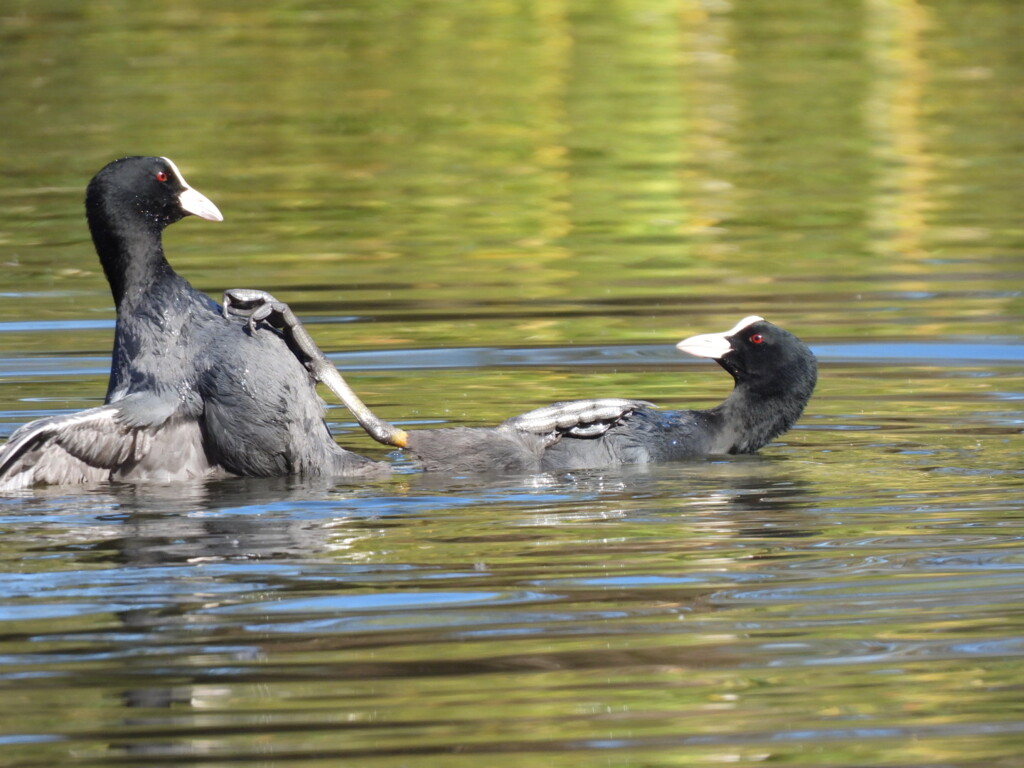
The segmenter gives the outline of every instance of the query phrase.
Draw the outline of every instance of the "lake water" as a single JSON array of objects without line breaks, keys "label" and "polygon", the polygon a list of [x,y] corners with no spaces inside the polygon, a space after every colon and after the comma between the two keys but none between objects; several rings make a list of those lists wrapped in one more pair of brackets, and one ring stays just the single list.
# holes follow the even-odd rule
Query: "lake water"
[{"label": "lake water", "polygon": [[[10,0],[0,15],[0,439],[28,420],[100,404],[105,390],[114,311],[81,214],[85,183],[105,162],[125,154],[166,154],[227,216],[220,226],[190,218],[167,231],[168,256],[179,272],[216,297],[226,287],[263,287],[290,303],[366,402],[399,425],[489,424],[558,399],[626,395],[673,407],[713,405],[728,393],[729,379],[714,363],[681,357],[674,342],[759,313],[807,340],[821,360],[819,387],[798,427],[754,457],[560,475],[473,477],[420,474],[398,457],[395,478],[367,483],[238,480],[186,488],[48,489],[0,498],[0,766],[548,766],[1019,766],[1024,749],[1024,223],[1024,71],[1019,0],[863,0],[848,3],[787,0],[545,0],[151,3]],[[342,408],[327,417],[346,447],[383,459]]]}]

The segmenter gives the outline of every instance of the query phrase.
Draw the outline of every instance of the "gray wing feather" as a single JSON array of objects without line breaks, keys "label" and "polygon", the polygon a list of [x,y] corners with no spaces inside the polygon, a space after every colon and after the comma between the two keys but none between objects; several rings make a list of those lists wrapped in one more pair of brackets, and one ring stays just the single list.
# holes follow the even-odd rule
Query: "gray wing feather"
[{"label": "gray wing feather", "polygon": [[0,490],[12,490],[42,483],[55,484],[77,484],[101,481],[109,475],[110,469],[125,459],[131,444],[117,433],[116,408],[112,406],[102,406],[77,413],[38,420],[19,428],[0,450]]},{"label": "gray wing feather", "polygon": [[597,399],[560,402],[512,417],[501,425],[502,429],[535,434],[566,434],[578,437],[594,437],[602,435],[638,408],[652,408],[657,407],[647,401],[616,398]]},{"label": "gray wing feather", "polygon": [[67,485],[96,483],[108,480],[128,480],[143,476],[151,480],[168,482],[208,475],[212,468],[202,448],[201,429],[196,421],[171,418],[172,412],[157,397],[131,395],[117,402],[75,413],[37,420],[18,429],[0,449],[0,490],[7,491],[43,484]]}]

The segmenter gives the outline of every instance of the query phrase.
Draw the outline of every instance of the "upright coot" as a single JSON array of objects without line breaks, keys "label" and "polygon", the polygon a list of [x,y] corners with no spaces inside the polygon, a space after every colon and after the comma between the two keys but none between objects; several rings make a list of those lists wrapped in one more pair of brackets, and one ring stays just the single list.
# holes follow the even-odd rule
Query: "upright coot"
[{"label": "upright coot", "polygon": [[188,185],[172,161],[159,157],[128,157],[108,164],[89,183],[85,202],[89,228],[116,305],[117,321],[109,383],[104,405],[73,414],[41,419],[19,428],[0,450],[0,490],[43,484],[73,484],[103,481],[172,482],[227,475],[260,476],[295,474],[365,475],[386,472],[387,466],[346,451],[334,442],[325,424],[314,380],[281,336],[270,330],[251,334],[237,318],[224,318],[219,306],[177,274],[164,257],[161,238],[164,228],[189,214],[218,222],[223,216],[209,200]]},{"label": "upright coot", "polygon": [[267,320],[285,333],[309,370],[335,392],[377,441],[405,449],[426,470],[527,472],[567,470],[694,459],[714,454],[753,454],[794,425],[813,393],[817,376],[816,358],[806,345],[794,335],[756,315],[744,318],[728,331],[690,337],[676,346],[687,354],[714,359],[734,377],[734,389],[721,404],[706,410],[660,411],[644,401],[617,399],[568,401],[525,413],[493,428],[448,428],[407,432],[377,418],[354,395],[284,303],[261,291],[239,290],[225,295],[225,310],[251,313],[254,320]]}]

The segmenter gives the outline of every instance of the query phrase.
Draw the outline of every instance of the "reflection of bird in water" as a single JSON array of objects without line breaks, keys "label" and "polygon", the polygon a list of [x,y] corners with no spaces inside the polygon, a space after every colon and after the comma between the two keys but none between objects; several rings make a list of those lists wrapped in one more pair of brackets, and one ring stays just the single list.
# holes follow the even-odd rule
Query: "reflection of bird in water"
[{"label": "reflection of bird in water", "polygon": [[[520,480],[422,473],[360,489],[274,479],[236,479],[187,487],[122,486],[79,496],[83,506],[72,517],[101,513],[115,521],[94,543],[75,542],[75,558],[101,564],[87,588],[124,606],[81,638],[113,660],[103,669],[105,693],[121,697],[120,727],[147,730],[148,739],[120,739],[112,748],[137,757],[181,747],[183,729],[197,728],[196,752],[219,747],[251,726],[230,715],[262,686],[308,686],[325,675],[338,683],[376,681],[399,688],[416,679],[540,670],[593,670],[639,663],[684,671],[710,664],[736,664],[738,651],[725,626],[718,631],[724,642],[699,647],[671,642],[654,648],[579,647],[577,643],[504,643],[508,632],[542,638],[594,631],[606,610],[617,616],[636,616],[631,632],[662,615],[698,616],[719,610],[717,599],[734,576],[772,566],[744,538],[784,529],[795,531],[804,518],[803,484],[790,475],[790,461],[751,457],[725,462],[621,467],[530,479],[531,495]],[[483,643],[492,631],[497,641],[478,656],[408,653],[416,644],[443,649],[470,636]],[[661,581],[646,584],[643,569],[655,566]],[[734,560],[720,554],[733,538],[739,543]],[[415,605],[425,590],[436,597],[421,608]],[[634,564],[622,569],[606,567],[613,562]],[[626,518],[606,526],[601,517]],[[709,568],[711,578],[689,578]]]}]

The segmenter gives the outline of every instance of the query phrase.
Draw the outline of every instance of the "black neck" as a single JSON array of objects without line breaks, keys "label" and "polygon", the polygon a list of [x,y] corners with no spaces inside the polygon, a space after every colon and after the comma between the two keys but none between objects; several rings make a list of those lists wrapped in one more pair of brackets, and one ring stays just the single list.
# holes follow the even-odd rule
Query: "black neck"
[{"label": "black neck", "polygon": [[133,210],[114,211],[101,203],[87,200],[87,218],[95,247],[111,289],[115,303],[119,310],[126,302],[132,303],[148,290],[153,284],[174,274],[163,253],[162,240],[163,223],[147,218],[143,213]]},{"label": "black neck", "polygon": [[738,383],[727,399],[713,410],[723,419],[731,443],[725,450],[730,453],[742,454],[755,452],[792,427],[802,413],[813,392],[814,377],[807,380],[796,380],[791,382],[791,388],[784,390],[773,388],[766,392],[747,382]]}]

